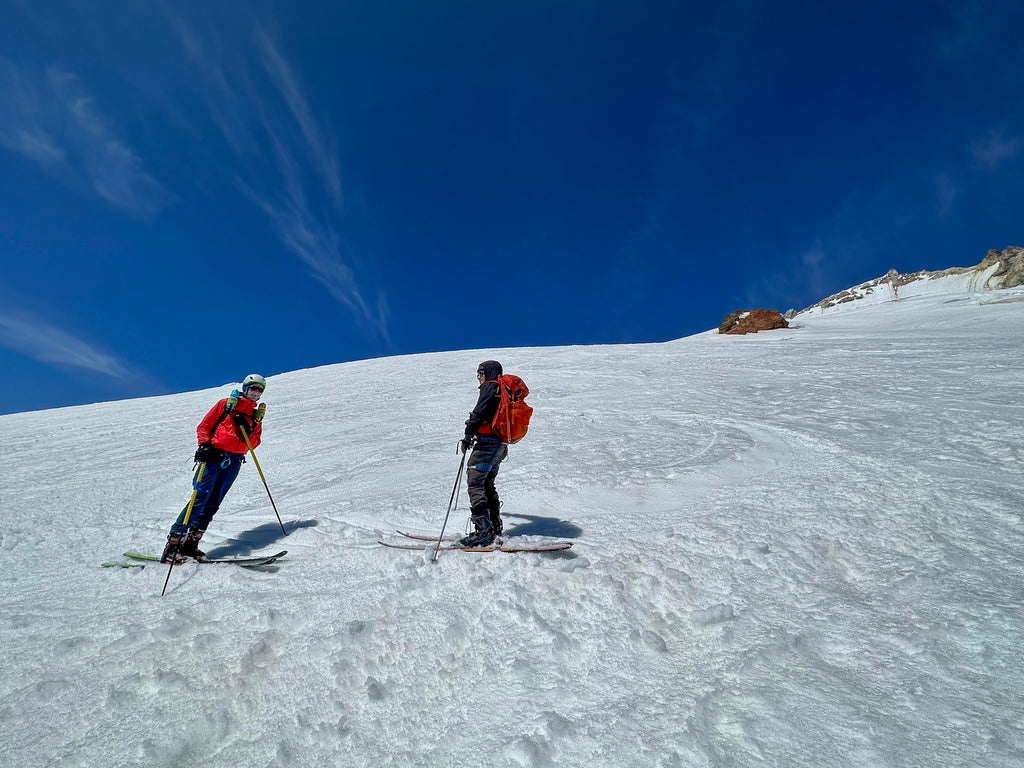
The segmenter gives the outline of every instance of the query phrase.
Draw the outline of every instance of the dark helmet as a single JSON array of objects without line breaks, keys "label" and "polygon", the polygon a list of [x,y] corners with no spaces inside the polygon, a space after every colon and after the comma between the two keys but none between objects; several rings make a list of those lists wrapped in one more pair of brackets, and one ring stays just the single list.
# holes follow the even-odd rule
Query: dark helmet
[{"label": "dark helmet", "polygon": [[477,370],[477,374],[483,374],[485,381],[489,381],[494,380],[503,374],[502,366],[499,362],[492,360],[488,360],[479,364]]}]

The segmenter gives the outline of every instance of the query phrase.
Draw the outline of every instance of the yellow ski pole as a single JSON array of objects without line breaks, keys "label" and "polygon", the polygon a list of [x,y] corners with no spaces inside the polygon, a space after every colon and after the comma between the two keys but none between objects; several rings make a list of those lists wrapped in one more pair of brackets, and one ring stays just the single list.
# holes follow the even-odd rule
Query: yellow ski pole
[{"label": "yellow ski pole", "polygon": [[[205,462],[200,464],[194,483],[194,490],[187,507],[183,523],[183,525],[187,528],[190,516],[199,488],[205,468]],[[170,565],[161,595],[164,596],[169,580],[171,572],[174,566],[177,555],[178,547],[176,546],[172,552],[170,560]]]},{"label": "yellow ski pole", "polygon": [[286,531],[269,489],[268,485],[259,463],[256,457],[248,435],[243,425],[237,424],[238,427],[245,441],[250,454],[256,466],[262,481],[267,491],[271,503],[283,532],[284,535],[288,535]]}]

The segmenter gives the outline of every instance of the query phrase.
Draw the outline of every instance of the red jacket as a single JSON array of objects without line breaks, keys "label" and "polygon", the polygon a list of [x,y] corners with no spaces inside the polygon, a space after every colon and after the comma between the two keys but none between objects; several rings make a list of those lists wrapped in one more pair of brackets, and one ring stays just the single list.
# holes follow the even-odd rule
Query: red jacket
[{"label": "red jacket", "polygon": [[[200,444],[211,441],[216,448],[233,453],[242,454],[247,453],[248,447],[235,422],[236,417],[242,422],[253,449],[260,444],[262,424],[256,423],[253,417],[256,407],[255,403],[244,396],[240,396],[233,410],[221,420],[225,412],[227,398],[220,400],[206,415],[197,428],[197,437]],[[211,431],[219,419],[214,433],[211,437]]]}]

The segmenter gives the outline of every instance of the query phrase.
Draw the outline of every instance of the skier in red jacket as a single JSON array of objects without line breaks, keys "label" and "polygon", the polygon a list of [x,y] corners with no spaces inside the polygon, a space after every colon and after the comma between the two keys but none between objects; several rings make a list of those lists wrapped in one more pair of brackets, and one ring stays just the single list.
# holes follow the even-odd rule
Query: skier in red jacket
[{"label": "skier in red jacket", "polygon": [[238,474],[248,448],[241,429],[245,432],[253,449],[260,444],[262,411],[257,411],[256,404],[266,387],[265,378],[257,374],[251,374],[243,381],[241,393],[233,392],[232,397],[220,400],[206,415],[197,428],[198,448],[194,457],[198,465],[193,482],[195,490],[194,500],[184,508],[171,528],[160,562],[182,563],[188,556],[201,561],[206,555],[197,548],[200,540]]}]

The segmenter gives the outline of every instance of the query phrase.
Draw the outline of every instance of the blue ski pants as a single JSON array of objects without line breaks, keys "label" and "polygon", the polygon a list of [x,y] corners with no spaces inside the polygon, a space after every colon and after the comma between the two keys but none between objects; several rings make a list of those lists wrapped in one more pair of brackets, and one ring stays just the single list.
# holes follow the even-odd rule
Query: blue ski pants
[{"label": "blue ski pants", "polygon": [[224,453],[224,458],[220,463],[210,462],[199,465],[193,480],[193,486],[196,490],[194,502],[186,525],[185,518],[189,506],[184,507],[170,531],[173,534],[183,534],[189,529],[204,532],[208,526],[238,474],[244,459],[244,454]]}]

